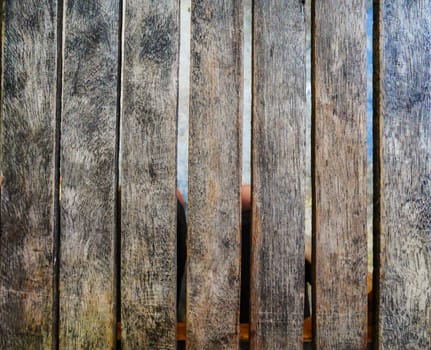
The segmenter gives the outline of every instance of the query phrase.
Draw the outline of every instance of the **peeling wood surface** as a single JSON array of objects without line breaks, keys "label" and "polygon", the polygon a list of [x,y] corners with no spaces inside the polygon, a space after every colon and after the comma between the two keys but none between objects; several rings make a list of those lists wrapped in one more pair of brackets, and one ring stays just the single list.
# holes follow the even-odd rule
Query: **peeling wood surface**
[{"label": "peeling wood surface", "polygon": [[313,100],[312,171],[313,201],[314,287],[313,304],[315,349],[366,349],[367,333],[367,209],[366,202],[367,180],[366,107],[366,0],[343,1],[342,0],[312,1],[312,78]]},{"label": "peeling wood surface", "polygon": [[306,43],[305,10],[302,1],[254,0],[253,45],[254,58],[253,95],[252,157],[253,199],[251,294],[251,349],[303,349],[304,296],[304,258],[305,202],[305,153],[306,109],[305,64]]},{"label": "peeling wood surface", "polygon": [[243,7],[242,1],[208,1],[198,0],[193,2],[192,10],[191,49],[191,82],[189,156],[189,211],[187,281],[187,338],[186,345],[188,350],[215,349],[238,349],[239,339],[240,251],[240,221],[241,217],[240,204],[243,85],[242,43]]},{"label": "peeling wood surface", "polygon": [[39,1],[21,0],[19,1],[7,1],[7,12],[5,28],[4,75],[3,81],[4,93],[1,121],[1,143],[2,155],[0,169],[2,178],[0,240],[0,349],[49,349],[52,341],[51,333],[52,313],[52,280],[53,260],[52,245],[53,241],[54,149],[56,82],[56,24],[57,2],[43,0]]},{"label": "peeling wood surface", "polygon": [[114,219],[115,166],[114,161],[116,134],[117,78],[119,1],[107,1],[67,0],[65,7],[65,28],[63,102],[63,109],[61,135],[61,166],[62,186],[61,209],[60,298],[60,349],[111,349],[114,345],[113,276],[114,270],[113,241],[115,232]]},{"label": "peeling wood surface", "polygon": [[378,186],[380,193],[379,242],[380,250],[379,263],[378,344],[378,349],[431,349],[431,130],[431,4],[429,0],[412,1],[402,0],[389,1],[381,0],[376,6],[379,33],[375,48],[381,63],[377,68],[378,73],[376,97],[378,102],[376,112],[379,118],[376,131],[380,148],[378,155],[380,176]]},{"label": "peeling wood surface", "polygon": [[176,176],[176,138],[179,49],[179,1],[144,2],[136,0],[128,0],[126,4],[124,30],[123,106],[121,135],[122,223],[121,283],[123,349],[176,349],[176,215],[177,205],[175,196]]}]

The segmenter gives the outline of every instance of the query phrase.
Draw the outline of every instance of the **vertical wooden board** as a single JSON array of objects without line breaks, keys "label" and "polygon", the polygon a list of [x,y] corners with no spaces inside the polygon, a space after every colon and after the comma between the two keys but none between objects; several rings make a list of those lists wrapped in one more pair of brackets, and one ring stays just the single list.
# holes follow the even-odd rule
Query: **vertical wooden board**
[{"label": "vertical wooden board", "polygon": [[313,229],[314,297],[314,331],[315,349],[365,349],[367,344],[367,208],[366,203],[367,175],[366,112],[366,2],[362,0],[349,1],[330,0],[326,1],[314,1],[312,5],[312,104],[313,111],[312,144]]},{"label": "vertical wooden board", "polygon": [[379,258],[378,339],[377,349],[431,349],[431,152],[431,4],[430,0],[411,1],[403,0],[387,1],[383,0],[376,3],[378,30],[376,50],[380,63],[377,67],[376,107],[377,121],[378,152],[380,208],[379,227],[380,235],[379,239],[380,253]]},{"label": "vertical wooden board", "polygon": [[175,197],[176,175],[176,120],[177,112],[179,45],[179,1],[166,0],[155,2],[144,2],[137,0],[127,0],[124,19],[123,103],[121,139],[122,219],[122,256],[121,260],[123,345],[125,349],[176,349],[176,201]]},{"label": "vertical wooden board", "polygon": [[47,349],[51,347],[53,257],[52,246],[53,242],[54,162],[56,95],[57,1],[23,1],[7,1],[7,13],[5,27],[4,69],[1,138],[2,157],[1,162],[2,189],[1,198],[0,255],[0,349]]},{"label": "vertical wooden board", "polygon": [[242,42],[243,6],[241,1],[211,1],[197,0],[192,3],[191,56],[191,84],[189,154],[189,210],[186,319],[187,325],[186,349],[237,349],[239,341],[240,251],[240,214],[241,156],[243,91]]},{"label": "vertical wooden board", "polygon": [[118,1],[98,0],[94,1],[80,0],[67,0],[65,6],[65,36],[64,55],[63,112],[61,132],[61,173],[62,179],[61,222],[60,287],[60,349],[112,349],[114,344],[113,275],[113,241],[115,230],[114,220],[115,166],[116,129],[118,37],[119,8]]},{"label": "vertical wooden board", "polygon": [[296,0],[256,0],[253,6],[253,116],[252,163],[253,199],[251,298],[251,349],[302,349],[303,344],[304,276],[305,184],[305,151],[306,107],[305,66],[306,40],[305,13],[304,3]]}]

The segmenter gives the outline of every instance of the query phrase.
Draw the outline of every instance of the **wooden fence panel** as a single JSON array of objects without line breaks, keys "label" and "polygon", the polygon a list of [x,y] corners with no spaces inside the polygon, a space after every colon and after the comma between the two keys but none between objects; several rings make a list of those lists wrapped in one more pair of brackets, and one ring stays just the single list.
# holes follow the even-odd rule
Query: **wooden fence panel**
[{"label": "wooden fence panel", "polygon": [[305,219],[305,159],[306,103],[305,70],[306,36],[304,3],[297,1],[260,0],[254,1],[253,48],[254,58],[253,95],[252,167],[253,191],[253,234],[251,282],[251,349],[302,349],[303,339],[304,301],[304,241]]},{"label": "wooden fence panel", "polygon": [[240,251],[240,204],[243,76],[242,59],[242,38],[243,8],[242,1],[214,1],[196,0],[192,7],[191,78],[191,97],[189,151],[189,208],[187,286],[187,349],[218,349],[222,348],[237,349],[239,341]]},{"label": "wooden fence panel", "polygon": [[375,49],[380,65],[376,66],[377,77],[375,98],[377,103],[375,112],[378,118],[375,131],[377,143],[376,149],[378,177],[376,183],[377,198],[376,205],[380,204],[376,212],[380,254],[375,257],[379,265],[378,332],[378,349],[431,349],[431,165],[431,4],[430,0],[412,1],[401,0],[389,1],[377,1],[375,6],[378,34]]},{"label": "wooden fence panel", "polygon": [[54,157],[56,106],[57,1],[51,0],[23,1],[7,1],[7,12],[5,28],[4,77],[4,94],[1,115],[1,168],[2,185],[1,189],[0,260],[0,349],[49,349],[52,342],[51,330],[52,321],[53,239],[54,183]]},{"label": "wooden fence panel", "polygon": [[155,2],[144,2],[137,0],[129,0],[126,4],[124,22],[123,106],[121,139],[122,219],[122,260],[121,264],[123,345],[125,349],[147,348],[152,349],[176,349],[176,202],[175,197],[176,175],[176,143],[179,48],[179,1],[166,0]]},{"label": "wooden fence panel", "polygon": [[60,287],[60,349],[90,348],[95,349],[111,349],[114,345],[114,302],[113,298],[114,264],[113,243],[115,231],[115,166],[116,130],[118,36],[119,7],[117,1],[107,1],[67,0],[65,8],[65,30],[63,100],[63,110],[61,134],[61,173],[62,179],[61,222]]},{"label": "wooden fence panel", "polygon": [[314,288],[313,292],[314,338],[317,349],[365,349],[367,340],[367,208],[366,204],[367,178],[366,107],[366,4],[364,0],[345,1],[329,0],[327,1],[314,1],[312,5],[312,49],[313,129],[312,133],[313,207]]}]

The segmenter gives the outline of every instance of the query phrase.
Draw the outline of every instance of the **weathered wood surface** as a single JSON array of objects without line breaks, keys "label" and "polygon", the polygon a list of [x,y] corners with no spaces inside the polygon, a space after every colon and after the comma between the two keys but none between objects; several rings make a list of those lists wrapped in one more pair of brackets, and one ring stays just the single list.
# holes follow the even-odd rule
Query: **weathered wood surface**
[{"label": "weathered wood surface", "polygon": [[189,212],[187,282],[187,308],[186,312],[187,332],[186,349],[237,349],[239,341],[240,251],[240,204],[241,162],[243,74],[242,61],[242,35],[243,13],[242,1],[209,1],[197,0],[192,5],[191,84],[189,154]]},{"label": "weathered wood surface", "polygon": [[115,231],[114,219],[115,167],[114,161],[116,137],[117,78],[119,5],[117,1],[106,1],[68,0],[65,10],[65,30],[63,96],[63,110],[61,134],[61,171],[62,181],[61,214],[60,293],[60,349],[112,349],[114,342],[113,278],[114,270],[113,242]]},{"label": "weathered wood surface", "polygon": [[381,65],[377,66],[376,95],[377,104],[375,112],[378,118],[375,131],[379,148],[377,155],[380,174],[376,189],[379,190],[380,211],[374,214],[379,217],[379,238],[380,256],[376,257],[379,263],[378,334],[378,349],[431,349],[431,166],[431,100],[430,96],[431,74],[431,2],[427,0],[415,1],[400,0],[390,1],[381,0],[375,6],[378,34],[375,49]]},{"label": "weathered wood surface", "polygon": [[253,48],[254,71],[253,82],[252,171],[253,185],[252,204],[253,222],[251,286],[251,349],[302,349],[303,340],[304,280],[305,169],[306,97],[305,82],[305,60],[306,46],[305,9],[302,1],[259,0],[254,1]]},{"label": "weathered wood surface", "polygon": [[178,82],[179,24],[179,1],[144,2],[136,0],[130,0],[126,4],[124,30],[123,106],[121,139],[122,219],[122,260],[121,264],[122,282],[122,311],[123,345],[125,349],[147,348],[152,349],[176,349],[176,210],[177,206],[175,197],[176,175],[176,125]]},{"label": "weathered wood surface", "polygon": [[5,26],[4,81],[4,97],[2,107],[1,165],[2,187],[1,199],[0,256],[0,349],[42,349],[50,348],[52,341],[51,331],[52,319],[52,289],[53,254],[52,250],[53,234],[54,173],[54,153],[56,102],[56,54],[57,40],[56,21],[57,1],[41,1],[7,1],[7,13]]},{"label": "weathered wood surface", "polygon": [[314,278],[313,303],[315,347],[319,349],[365,349],[367,338],[367,211],[366,200],[367,178],[366,111],[366,0],[343,1],[342,0],[312,1],[312,78],[313,100],[312,162],[313,212]]}]

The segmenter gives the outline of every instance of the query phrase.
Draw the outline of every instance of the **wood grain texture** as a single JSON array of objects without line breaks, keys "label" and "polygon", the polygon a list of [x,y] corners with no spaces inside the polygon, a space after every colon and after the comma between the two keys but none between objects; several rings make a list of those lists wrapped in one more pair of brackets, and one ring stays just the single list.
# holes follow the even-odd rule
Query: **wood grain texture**
[{"label": "wood grain texture", "polygon": [[115,166],[114,162],[116,134],[118,36],[119,9],[118,1],[105,1],[67,0],[65,7],[65,40],[64,53],[63,112],[61,134],[61,169],[62,183],[61,216],[60,293],[60,349],[111,349],[114,345],[113,277],[114,268],[113,243],[115,230],[114,221]]},{"label": "wood grain texture", "polygon": [[375,132],[378,138],[379,193],[380,197],[379,228],[380,233],[379,240],[380,255],[378,257],[379,266],[378,330],[377,349],[431,349],[431,164],[431,4],[430,0],[411,1],[403,0],[387,1],[383,0],[375,3],[379,31],[375,47],[380,63],[377,67],[378,77],[376,87],[376,113],[378,120]]},{"label": "wood grain texture", "polygon": [[312,90],[313,94],[312,107],[313,111],[312,128],[313,245],[314,280],[313,303],[315,349],[366,349],[367,335],[367,208],[366,204],[367,176],[366,109],[366,2],[362,0],[349,1],[330,0],[312,2]]},{"label": "wood grain texture", "polygon": [[303,344],[304,280],[305,180],[306,165],[305,160],[306,105],[305,67],[306,40],[305,13],[304,3],[296,0],[283,1],[279,0],[255,0],[254,4],[253,35],[253,94],[252,157],[253,200],[251,294],[251,349],[302,349]]},{"label": "wood grain texture", "polygon": [[176,176],[176,135],[179,47],[179,1],[144,2],[136,0],[127,0],[124,21],[123,104],[121,142],[122,211],[121,215],[122,225],[122,320],[124,349],[176,349],[176,211],[177,205],[175,196]]},{"label": "wood grain texture", "polygon": [[239,339],[240,251],[240,224],[241,216],[240,205],[243,78],[242,57],[243,48],[242,41],[243,8],[242,1],[205,1],[197,0],[192,3],[191,82],[189,156],[189,208],[186,321],[187,325],[187,349],[238,349]]},{"label": "wood grain texture", "polygon": [[2,125],[1,147],[2,153],[0,169],[2,178],[0,242],[0,349],[49,349],[51,345],[52,301],[53,225],[55,112],[56,108],[56,27],[57,1],[43,1],[23,0],[21,1],[7,1],[7,13],[5,27],[4,78],[3,84]]}]

